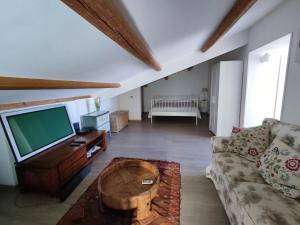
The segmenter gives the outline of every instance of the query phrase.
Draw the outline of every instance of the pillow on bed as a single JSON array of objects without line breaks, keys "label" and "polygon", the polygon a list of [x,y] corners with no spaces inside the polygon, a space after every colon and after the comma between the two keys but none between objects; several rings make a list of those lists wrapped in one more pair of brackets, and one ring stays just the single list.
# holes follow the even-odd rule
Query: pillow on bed
[{"label": "pillow on bed", "polygon": [[300,152],[294,149],[283,142],[280,139],[276,138],[261,157],[257,165],[258,169],[265,181],[269,184],[275,189],[281,191],[285,195],[292,198],[300,198]]},{"label": "pillow on bed", "polygon": [[233,127],[233,128],[230,139],[228,145],[227,151],[234,152],[238,153],[240,156],[245,158],[251,161],[257,162],[260,158],[261,154],[265,151],[269,144],[269,127],[267,126],[256,126],[258,127],[246,128],[239,128]]}]

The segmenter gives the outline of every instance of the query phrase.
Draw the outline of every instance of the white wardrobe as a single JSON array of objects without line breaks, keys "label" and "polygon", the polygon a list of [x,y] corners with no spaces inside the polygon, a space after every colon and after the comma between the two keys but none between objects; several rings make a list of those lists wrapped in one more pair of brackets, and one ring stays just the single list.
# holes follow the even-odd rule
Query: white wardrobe
[{"label": "white wardrobe", "polygon": [[211,77],[210,100],[210,109],[209,128],[211,132],[218,136],[229,136],[231,133],[232,127],[235,126],[239,127],[240,114],[241,98],[242,85],[243,67],[243,61],[222,61],[212,66],[211,72]]}]

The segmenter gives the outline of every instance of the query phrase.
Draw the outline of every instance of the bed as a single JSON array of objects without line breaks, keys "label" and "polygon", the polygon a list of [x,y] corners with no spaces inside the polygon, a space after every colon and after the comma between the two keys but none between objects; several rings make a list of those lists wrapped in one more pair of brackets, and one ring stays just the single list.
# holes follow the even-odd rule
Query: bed
[{"label": "bed", "polygon": [[198,120],[202,118],[201,117],[199,106],[199,97],[197,96],[190,95],[188,96],[156,96],[151,99],[151,109],[149,115],[151,119],[151,124],[153,121],[153,117],[156,116],[173,116],[194,117],[195,119],[195,123],[197,126]]}]

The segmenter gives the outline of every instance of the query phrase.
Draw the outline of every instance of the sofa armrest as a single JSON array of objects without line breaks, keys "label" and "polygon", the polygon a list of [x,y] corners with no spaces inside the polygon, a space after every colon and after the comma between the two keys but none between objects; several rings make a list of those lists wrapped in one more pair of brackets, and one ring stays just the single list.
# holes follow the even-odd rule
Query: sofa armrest
[{"label": "sofa armrest", "polygon": [[215,136],[211,138],[211,142],[213,149],[213,153],[224,152],[228,151],[227,150],[227,148],[230,138],[231,137]]}]

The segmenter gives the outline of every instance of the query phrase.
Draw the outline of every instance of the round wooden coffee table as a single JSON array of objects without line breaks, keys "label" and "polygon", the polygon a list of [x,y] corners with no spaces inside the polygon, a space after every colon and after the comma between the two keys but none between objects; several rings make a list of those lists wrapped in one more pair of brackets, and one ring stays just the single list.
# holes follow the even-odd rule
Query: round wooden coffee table
[{"label": "round wooden coffee table", "polygon": [[[100,196],[100,207],[102,203],[113,209],[120,210],[136,209],[134,213],[138,221],[144,219],[150,215],[152,199],[156,196],[159,186],[160,177],[158,168],[154,165],[148,162],[140,160],[122,160],[108,167],[102,171],[98,181],[98,189]],[[152,180],[154,184],[141,184],[145,180]]]}]

